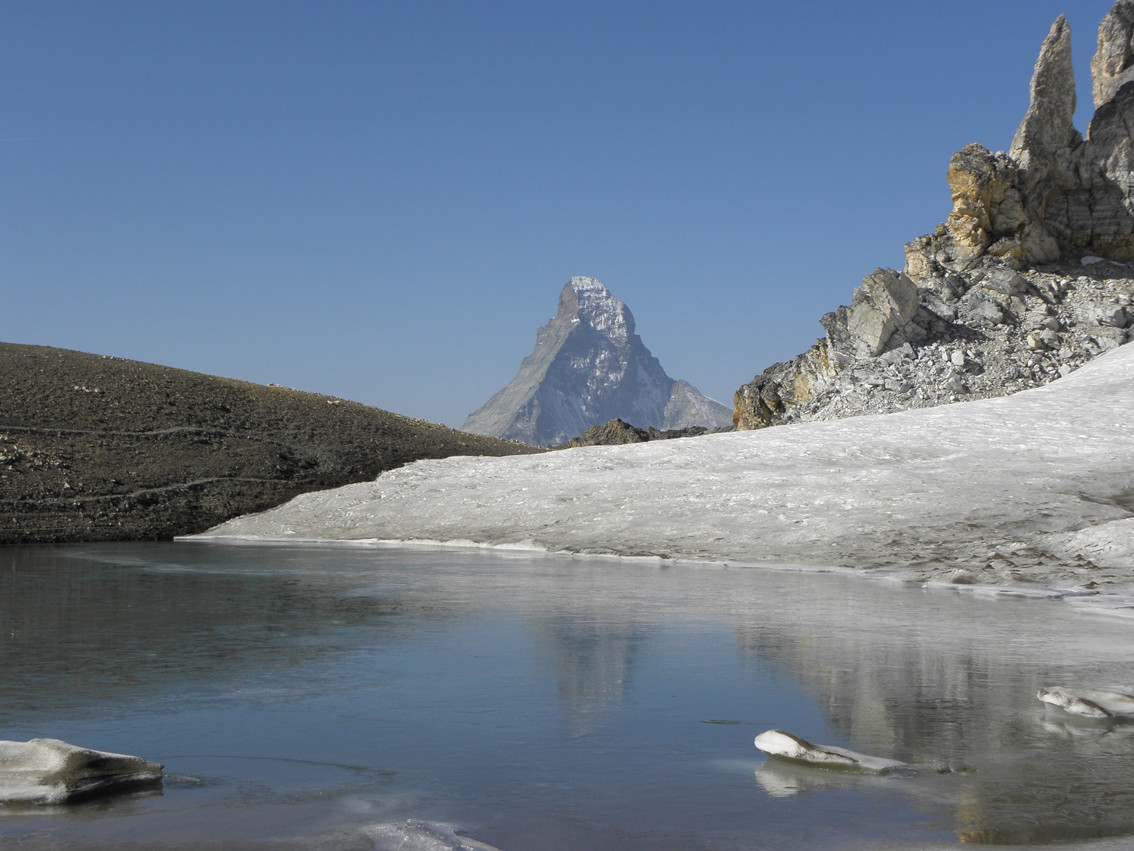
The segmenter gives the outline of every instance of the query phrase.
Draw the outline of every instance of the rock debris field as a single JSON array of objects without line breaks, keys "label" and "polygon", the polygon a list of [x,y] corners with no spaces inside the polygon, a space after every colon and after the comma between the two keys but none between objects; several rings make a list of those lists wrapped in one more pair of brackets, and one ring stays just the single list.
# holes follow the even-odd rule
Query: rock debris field
[{"label": "rock debris field", "polygon": [[212,376],[118,358],[47,347],[0,343],[0,544],[111,540],[159,539],[202,531],[228,518],[278,504],[301,492],[372,479],[379,473],[418,458],[462,454],[535,452],[530,446],[469,434],[330,396]]}]

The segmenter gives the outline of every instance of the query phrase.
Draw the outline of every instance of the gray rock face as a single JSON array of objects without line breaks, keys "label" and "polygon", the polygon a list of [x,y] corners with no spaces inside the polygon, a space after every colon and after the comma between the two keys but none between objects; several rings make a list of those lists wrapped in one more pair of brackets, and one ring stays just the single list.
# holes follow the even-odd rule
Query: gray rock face
[{"label": "gray rock face", "polygon": [[1042,45],[1031,80],[1029,108],[1016,132],[1009,154],[1025,171],[1035,157],[1037,167],[1044,167],[1052,160],[1060,157],[1081,142],[1081,136],[1072,124],[1076,105],[1076,94],[1071,52],[1070,28],[1065,17],[1060,14]]},{"label": "gray rock face", "polygon": [[947,176],[954,207],[945,225],[907,244],[905,271],[877,270],[855,291],[851,303],[820,319],[827,335],[795,360],[774,365],[735,392],[734,421],[738,428],[893,411],[1010,393],[1058,378],[1098,354],[1127,341],[1134,316],[1134,251],[1134,85],[1127,85],[1134,77],[1134,0],[1119,0],[1099,27],[1099,49],[1092,64],[1097,108],[1085,140],[1073,126],[1075,94],[1068,21],[1060,15],[1042,45],[1031,83],[1031,102],[1008,152],[993,153],[974,143],[952,156]]},{"label": "gray rock face", "polygon": [[886,269],[876,269],[855,292],[850,307],[840,307],[832,314],[827,314],[821,321],[837,350],[850,349],[858,356],[872,357],[881,354],[897,338],[903,343],[910,334],[920,335],[913,323],[919,306],[917,288],[905,274]]},{"label": "gray rock face", "polygon": [[46,804],[57,804],[80,798],[160,783],[163,766],[137,757],[82,748],[55,739],[37,738],[26,742],[0,741],[0,802]]},{"label": "gray rock face", "polygon": [[1134,78],[1134,0],[1119,0],[1100,23],[1098,35],[1098,49],[1091,63],[1093,98],[1096,109],[1111,100],[1120,88]]},{"label": "gray rock face", "polygon": [[[872,355],[837,323],[838,312],[822,317],[828,335],[794,360],[771,366],[735,393],[734,420],[738,428],[759,428],[771,425],[895,411],[1008,394],[1055,380],[1102,353],[1129,341],[1134,327],[1134,267],[1089,257],[1037,269],[1015,270],[987,259],[971,269],[938,277],[908,276],[918,295],[917,313],[904,329],[893,332],[878,355]],[[913,273],[923,258],[927,236],[909,243],[907,271]]]},{"label": "gray rock face", "polygon": [[462,428],[467,431],[540,445],[558,445],[616,417],[644,428],[678,429],[693,426],[719,427],[732,422],[729,408],[704,396],[686,382],[671,379],[637,336],[633,317],[627,307],[594,278],[573,277],[562,290],[556,316],[538,331],[535,347],[511,382],[468,418]]}]

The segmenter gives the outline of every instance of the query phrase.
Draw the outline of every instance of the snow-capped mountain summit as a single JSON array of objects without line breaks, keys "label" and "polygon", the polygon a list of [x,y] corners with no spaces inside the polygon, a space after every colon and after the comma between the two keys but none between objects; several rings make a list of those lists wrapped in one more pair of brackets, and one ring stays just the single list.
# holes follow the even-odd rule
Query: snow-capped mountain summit
[{"label": "snow-capped mountain summit", "polygon": [[541,445],[556,445],[617,417],[640,427],[675,429],[696,426],[719,427],[731,424],[731,409],[701,394],[687,382],[671,379],[636,334],[633,315],[623,302],[611,294],[599,280],[588,277],[573,277],[561,291],[556,316],[538,331],[534,351],[524,359],[514,379],[464,422],[463,430]]},{"label": "snow-capped mountain summit", "polygon": [[560,294],[558,314],[566,312],[572,315],[572,322],[584,322],[607,336],[610,340],[625,344],[634,333],[634,320],[624,303],[612,295],[601,282],[594,278],[577,276],[572,278]]}]

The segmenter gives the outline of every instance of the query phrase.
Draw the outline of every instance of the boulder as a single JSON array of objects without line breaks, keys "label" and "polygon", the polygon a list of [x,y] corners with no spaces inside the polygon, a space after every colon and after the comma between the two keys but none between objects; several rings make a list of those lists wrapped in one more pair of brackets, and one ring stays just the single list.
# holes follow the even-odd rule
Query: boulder
[{"label": "boulder", "polygon": [[[831,339],[827,337],[819,340],[812,348],[790,361],[773,365],[735,392],[733,422],[737,429],[753,429],[765,427],[783,422],[785,416],[814,400],[838,373],[837,354]],[[834,314],[827,314],[820,322],[834,321]],[[849,363],[853,363],[853,357],[840,356]]]},{"label": "boulder", "polygon": [[711,429],[701,426],[694,426],[677,429],[660,430],[653,427],[642,429],[615,418],[602,425],[593,427],[579,436],[572,439],[558,448],[574,448],[584,446],[609,445],[618,445],[699,436],[711,433],[718,433],[731,430],[731,428],[719,428]]},{"label": "boulder", "polygon": [[603,424],[595,426],[564,444],[564,448],[573,448],[581,446],[608,445],[618,445],[647,442],[650,438],[648,432],[644,429],[638,428],[617,417]]},{"label": "boulder", "polygon": [[0,741],[0,803],[17,803],[55,804],[152,785],[160,784],[163,766],[138,757],[81,748],[56,739],[37,738],[26,742]]},{"label": "boulder", "polygon": [[1036,217],[1027,211],[1021,187],[1022,177],[1018,163],[1003,152],[993,153],[973,142],[951,157],[946,177],[951,193],[953,208],[945,224],[949,241],[940,247],[943,258],[966,268],[985,253],[1015,265],[1029,258],[1042,256],[1052,259],[1059,256],[1058,246],[1047,232],[1036,224]]},{"label": "boulder", "polygon": [[849,307],[841,307],[832,314],[828,314],[821,320],[836,350],[853,350],[856,355],[877,356],[889,347],[906,342],[906,333],[919,307],[917,287],[905,274],[891,269],[877,269],[856,289]]}]

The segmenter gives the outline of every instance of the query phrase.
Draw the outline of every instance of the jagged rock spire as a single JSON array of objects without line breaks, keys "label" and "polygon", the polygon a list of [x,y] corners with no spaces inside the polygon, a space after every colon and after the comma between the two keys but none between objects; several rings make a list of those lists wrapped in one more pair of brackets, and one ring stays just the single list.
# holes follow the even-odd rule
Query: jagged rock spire
[{"label": "jagged rock spire", "polygon": [[1060,14],[1042,45],[1034,70],[1030,86],[1030,105],[1015,135],[1010,152],[1011,156],[1026,170],[1033,158],[1049,159],[1079,143],[1082,138],[1072,123],[1077,102],[1071,53],[1070,27],[1065,17]]},{"label": "jagged rock spire", "polygon": [[1134,80],[1134,0],[1118,0],[1112,9],[1100,22],[1098,33],[1098,49],[1091,62],[1093,96],[1095,108],[1099,108],[1112,99],[1119,89],[1127,82]]},{"label": "jagged rock spire", "polygon": [[1010,155],[994,154],[979,145],[969,145],[952,158],[948,177],[954,205],[946,225],[948,241],[934,250],[946,261],[968,266],[987,255],[1021,266],[1090,254],[1121,261],[1134,260],[1134,114],[1134,78],[1134,0],[1118,0],[1099,26],[1099,49],[1092,62],[1094,96],[1097,106],[1084,139],[1072,124],[1075,101],[1069,27],[1063,15],[1056,20],[1042,46],[1031,83],[1031,102],[1012,143]]}]

